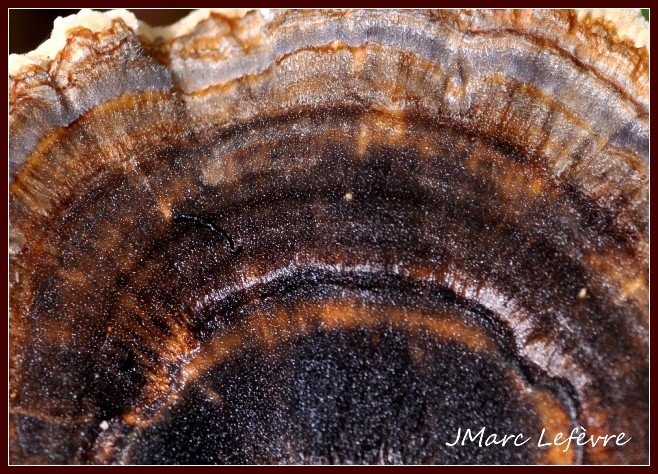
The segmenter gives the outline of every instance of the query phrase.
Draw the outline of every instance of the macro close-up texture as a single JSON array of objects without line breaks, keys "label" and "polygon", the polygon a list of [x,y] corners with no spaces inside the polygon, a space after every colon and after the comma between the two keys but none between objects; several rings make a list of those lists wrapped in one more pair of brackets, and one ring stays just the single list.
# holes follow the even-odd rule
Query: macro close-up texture
[{"label": "macro close-up texture", "polygon": [[637,11],[533,10],[200,10],[167,27],[151,27],[127,11],[83,12],[56,21],[50,38],[30,54],[9,56],[9,282],[10,288],[9,461],[16,464],[647,464],[649,395],[648,220],[649,135],[648,24]]}]

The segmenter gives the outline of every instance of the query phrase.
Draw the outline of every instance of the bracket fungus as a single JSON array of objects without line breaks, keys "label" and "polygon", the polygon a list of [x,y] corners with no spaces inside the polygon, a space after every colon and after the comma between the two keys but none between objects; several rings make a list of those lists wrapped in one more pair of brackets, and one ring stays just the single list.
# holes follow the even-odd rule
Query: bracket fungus
[{"label": "bracket fungus", "polygon": [[[125,11],[83,12],[57,21],[51,38],[34,52],[9,58],[10,286],[10,463],[645,463],[648,459],[648,26],[636,13],[557,10],[201,10],[166,28],[150,28]],[[496,442],[519,433],[532,440],[521,445]],[[567,447],[554,438],[585,433]],[[453,442],[468,429],[473,439]]]}]

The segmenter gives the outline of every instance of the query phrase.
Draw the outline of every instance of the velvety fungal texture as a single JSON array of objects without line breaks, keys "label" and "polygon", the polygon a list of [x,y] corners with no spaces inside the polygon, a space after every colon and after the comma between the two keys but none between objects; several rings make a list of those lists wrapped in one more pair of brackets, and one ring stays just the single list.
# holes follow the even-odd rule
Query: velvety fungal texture
[{"label": "velvety fungal texture", "polygon": [[[646,463],[648,459],[648,27],[631,14],[548,10],[380,11],[376,10],[198,11],[170,28],[155,29],[139,23],[128,12],[83,13],[57,23],[51,40],[31,55],[10,57],[10,391],[10,463],[439,463]],[[459,430],[484,428],[487,435],[522,434],[533,439],[524,445],[450,445]],[[592,436],[626,434],[627,444],[537,445],[542,429],[546,440],[582,427]]]}]

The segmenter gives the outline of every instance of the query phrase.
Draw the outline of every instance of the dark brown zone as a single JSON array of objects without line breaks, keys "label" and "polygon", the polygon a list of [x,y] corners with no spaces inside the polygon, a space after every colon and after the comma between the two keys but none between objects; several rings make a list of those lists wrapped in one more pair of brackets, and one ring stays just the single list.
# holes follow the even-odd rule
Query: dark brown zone
[{"label": "dark brown zone", "polygon": [[[629,244],[622,244],[626,240],[619,235],[613,239],[617,241],[616,242],[615,246],[619,247],[620,244],[622,247],[626,247]],[[596,208],[592,206],[583,204],[581,211],[585,210],[591,215],[592,210]],[[597,210],[592,218],[596,221],[600,219],[599,217],[593,217],[604,214],[601,210]],[[510,149],[508,145],[502,144],[502,150],[508,153]],[[226,132],[228,133],[222,135],[222,139],[230,138],[231,132]],[[610,227],[610,225],[606,225],[605,227],[607,231],[614,231],[615,229]],[[254,125],[253,123],[251,124],[246,124],[245,127],[250,127]],[[606,222],[610,224],[611,220],[606,218]],[[511,157],[518,156],[523,156],[521,155],[512,154]],[[64,209],[66,207],[65,202],[63,206]],[[342,116],[346,112],[341,112]],[[267,120],[264,121],[267,122]],[[573,190],[570,191],[573,192]]]},{"label": "dark brown zone", "polygon": [[[117,166],[117,162],[107,160],[99,146],[95,146],[93,150],[96,154],[89,151],[76,159],[78,163],[85,162],[84,171],[94,168],[86,164],[92,161],[96,167],[93,171],[93,175],[71,176],[60,176],[60,183],[66,182],[67,190],[60,189],[57,195],[58,202],[49,201],[42,203],[50,207],[42,210],[47,211],[49,220],[56,223],[59,217],[77,197],[74,191],[77,181],[71,184],[72,177],[87,181],[92,181]],[[28,195],[33,192],[26,179],[39,181],[39,176],[47,170],[49,175],[53,173],[53,157],[49,155],[53,146],[49,141],[54,137],[50,136],[43,139],[35,152],[28,157],[10,184],[10,196],[19,196],[24,193]],[[154,124],[150,124],[144,129],[140,128],[140,117],[135,117],[135,131],[129,135],[130,142],[139,146],[130,150],[134,153],[149,152],[145,147],[161,139],[157,134],[170,140],[175,136],[181,143],[194,139],[188,134],[181,134],[174,116],[155,120],[156,131],[150,128]],[[60,128],[53,133],[57,138],[57,143],[66,143],[68,137],[85,137],[88,132],[90,123],[104,123],[104,113],[102,109],[94,108],[84,114],[66,128]],[[147,113],[158,113],[155,103],[159,101],[177,104],[176,95],[168,92],[151,91],[147,93],[134,94],[125,94],[116,101],[129,101],[135,99],[146,108],[150,108]],[[31,222],[30,209],[21,207],[12,209],[15,220],[21,222],[21,230],[28,233],[33,227],[36,235],[31,236],[30,245],[39,245],[40,239],[35,232],[44,231],[48,232],[43,216],[38,216],[36,222]],[[72,157],[64,156],[56,164],[71,167]],[[80,144],[74,142],[67,150],[79,151]],[[48,162],[44,164],[44,158],[48,158]],[[101,128],[107,128],[106,123]]]},{"label": "dark brown zone", "polygon": [[[391,275],[368,276],[356,274],[337,277],[326,271],[309,269],[271,282],[260,284],[243,294],[233,294],[225,301],[223,306],[216,306],[206,312],[217,315],[206,319],[207,326],[192,329],[206,345],[212,337],[221,338],[223,333],[228,334],[235,332],[249,334],[244,326],[249,326],[249,315],[254,312],[259,313],[265,312],[273,317],[272,326],[277,327],[278,310],[291,311],[299,305],[321,302],[326,298],[344,298],[347,291],[365,301],[375,302],[384,296],[392,311],[399,311],[402,306],[440,315],[441,311],[455,311],[475,324],[482,324],[495,340],[506,340],[503,346],[498,346],[502,359],[486,350],[484,356],[498,359],[501,364],[518,364],[520,369],[529,379],[529,383],[536,388],[546,384],[570,411],[573,403],[568,388],[568,384],[558,380],[549,380],[533,369],[525,366],[523,361],[513,354],[513,344],[511,336],[493,320],[484,315],[485,309],[474,307],[469,301],[461,301],[443,288],[411,281]],[[149,420],[147,430],[157,439],[160,424],[168,424],[186,402],[178,399],[172,407],[166,399],[149,407],[137,408]],[[128,452],[134,452],[139,446],[152,444],[149,435],[142,435],[139,431],[133,436],[129,436],[129,427],[117,426],[122,438],[129,438],[135,440]],[[181,387],[177,385],[179,367],[171,367],[172,386],[177,390],[195,391],[198,384],[191,381]],[[261,347],[257,341],[249,345],[274,355],[281,353],[279,348]],[[113,457],[104,461],[121,459],[126,454],[121,446],[115,449]],[[240,360],[242,351],[235,348],[230,359]],[[134,288],[130,291],[139,291],[144,298],[148,298],[147,293]],[[361,295],[365,290],[372,296],[366,298]],[[190,458],[176,457],[178,463]],[[305,310],[295,310],[303,316]],[[220,433],[223,428],[219,427],[214,430]],[[208,459],[212,459],[212,453],[207,453]],[[220,457],[219,462],[229,462]],[[177,240],[175,233],[171,238]],[[300,334],[302,340],[307,336]],[[145,462],[143,456],[139,462]],[[132,453],[127,459],[132,460]],[[204,240],[197,236],[198,241]]]},{"label": "dark brown zone", "polygon": [[[630,245],[630,241],[623,245],[624,240],[620,241],[615,240],[619,237],[613,237],[613,240],[607,245],[611,245],[612,248],[616,248],[625,247],[626,245]],[[592,209],[590,206],[589,208],[582,210],[580,214],[591,215]],[[550,248],[547,248],[544,258],[550,260],[550,256],[552,251]],[[249,205],[249,203],[242,201],[242,205]],[[224,135],[222,138],[224,140],[228,138]],[[596,245],[600,245],[603,243],[599,241]],[[280,196],[284,199],[287,197]],[[632,252],[631,248],[627,249]],[[419,202],[423,201],[421,198]],[[294,197],[292,195],[288,197]],[[610,229],[605,229],[608,230]],[[631,247],[632,249],[632,244]],[[566,272],[569,273],[571,272]]]},{"label": "dark brown zone", "polygon": [[[315,248],[322,260],[341,254],[348,260],[358,263],[366,255],[376,255],[382,251],[383,261],[410,262],[420,257],[431,264],[439,264],[446,255],[432,253],[431,247],[421,247],[415,239],[424,231],[415,236],[409,231],[415,226],[393,225],[399,234],[393,239],[394,233],[389,237],[384,233],[373,235],[375,241],[350,240],[349,234],[340,235],[341,226],[330,222],[338,218],[345,219],[348,215],[351,222],[372,222],[372,216],[378,216],[385,220],[394,215],[405,217],[403,204],[415,210],[431,201],[439,205],[446,227],[451,221],[467,235],[486,235],[488,222],[496,214],[486,214],[476,217],[483,208],[468,200],[468,189],[478,190],[478,179],[485,185],[491,178],[491,169],[477,167],[468,174],[459,166],[471,156],[474,149],[504,158],[500,163],[494,164],[504,174],[514,172],[513,164],[522,165],[528,176],[541,176],[547,190],[544,195],[547,205],[561,209],[560,199],[565,199],[564,185],[546,180],[546,173],[538,164],[507,144],[493,141],[492,137],[464,136],[466,131],[446,121],[443,126],[440,119],[431,117],[424,121],[417,115],[407,115],[405,119],[408,129],[420,128],[435,134],[445,133],[454,137],[453,143],[466,143],[463,152],[448,154],[449,158],[445,163],[436,157],[428,157],[437,167],[423,168],[442,176],[446,185],[455,192],[461,187],[463,194],[461,199],[450,201],[451,205],[441,204],[414,181],[415,174],[422,171],[422,159],[414,146],[407,143],[398,147],[369,145],[365,156],[361,158],[352,155],[353,143],[333,143],[325,138],[300,140],[291,135],[286,135],[286,130],[298,120],[309,119],[316,124],[317,130],[330,129],[335,116],[354,128],[374,112],[361,108],[319,110],[306,116],[299,111],[278,117],[265,117],[219,131],[187,131],[198,143],[189,145],[162,143],[160,152],[150,151],[148,156],[155,157],[153,161],[146,160],[140,163],[140,170],[151,178],[157,189],[166,190],[165,183],[192,178],[197,180],[197,194],[189,193],[184,199],[178,195],[172,203],[172,213],[201,214],[216,218],[215,224],[221,227],[245,247],[245,252],[236,258],[259,266],[258,262],[268,262],[275,267],[289,259],[285,242],[307,242],[311,249]],[[164,320],[152,319],[154,327],[163,330],[164,340],[173,333],[162,328],[168,326],[177,308],[188,308],[190,303],[202,295],[185,289],[185,285],[202,283],[204,274],[210,277],[209,285],[196,287],[206,293],[213,287],[222,287],[221,279],[214,282],[212,275],[222,275],[218,270],[223,266],[232,264],[230,255],[222,256],[222,245],[201,229],[186,230],[176,223],[163,221],[151,196],[143,190],[135,194],[135,177],[112,173],[109,169],[98,175],[99,182],[87,181],[86,185],[90,191],[103,189],[111,196],[118,189],[120,196],[132,189],[132,204],[139,202],[143,209],[136,227],[142,229],[144,238],[152,243],[144,247],[133,233],[127,234],[133,240],[145,262],[144,266],[131,264],[123,270],[115,281],[110,274],[103,291],[109,291],[106,298],[117,298],[108,315],[124,314],[124,329],[120,320],[112,320],[113,329],[110,340],[117,338],[116,348],[126,356],[125,360],[117,359],[118,369],[134,374],[123,382],[130,392],[120,396],[128,406],[145,382],[139,375],[139,366],[143,363],[158,368],[157,346],[146,340],[141,343],[133,342],[122,348],[121,335],[134,337],[136,326],[144,315],[161,314]],[[259,136],[275,127],[281,131],[277,142],[243,147],[233,159],[256,160],[256,154],[263,163],[289,160],[294,166],[295,160],[303,161],[307,152],[301,151],[305,145],[315,146],[316,153],[309,156],[326,158],[319,168],[309,170],[307,179],[297,177],[298,189],[287,189],[280,176],[269,174],[267,165],[254,175],[238,174],[235,182],[229,182],[220,190],[199,180],[198,166],[203,164],[204,150],[211,150],[214,145],[229,142],[246,131],[260,130]],[[533,271],[520,281],[508,280],[505,285],[532,309],[546,315],[546,310],[541,308],[542,299],[527,293],[548,284],[562,289],[575,298],[580,280],[590,272],[564,256],[556,256],[554,245],[539,233],[534,235],[531,230],[525,231],[512,219],[496,231],[502,234],[501,242],[523,247],[524,239],[531,237],[535,239],[536,262],[525,267],[545,266],[548,273]],[[33,295],[20,295],[22,302],[33,311],[55,311],[58,306],[62,309],[62,324],[66,322],[67,300],[53,295],[48,296],[50,289],[64,288],[71,285],[65,279],[48,281],[53,275],[50,269],[71,268],[69,263],[44,259],[41,252],[48,252],[54,257],[69,245],[65,221],[53,216],[51,226],[42,236],[51,242],[28,246],[20,260],[29,254],[30,263],[26,267],[44,270],[46,276],[33,283]],[[327,228],[317,241],[309,241],[302,231],[292,229],[281,207],[273,214],[266,212],[268,207],[281,206],[288,202],[295,203],[285,209],[294,213],[294,209],[315,209],[310,204],[319,197],[325,203],[317,209],[325,209]],[[173,272],[171,257],[177,256],[176,247],[187,239],[209,256],[218,255],[215,266],[196,266],[194,275],[183,278]],[[623,328],[613,329],[599,326],[584,319],[583,324],[593,330],[589,335],[587,331],[573,334],[571,344],[602,344],[602,347],[620,349],[620,357],[633,351],[633,347],[621,348],[619,336],[627,331]],[[606,325],[606,315],[616,314],[620,309],[614,307],[604,294],[596,294],[592,288],[586,306],[575,307],[589,318],[600,316]],[[589,243],[600,250],[607,247],[617,249],[633,245],[624,236],[615,234],[613,229],[605,226],[589,231],[606,233],[592,238]],[[81,215],[95,215],[94,220],[84,225],[91,230],[106,222],[121,223],[121,219],[98,220],[98,213],[93,210],[97,202],[106,202],[107,198],[95,197],[92,193],[82,202]],[[472,272],[480,268],[482,278],[493,283],[503,277],[475,264],[474,262],[453,262]],[[93,275],[103,276],[103,271],[96,272],[94,260],[99,256],[89,249],[89,256],[80,255],[89,279]],[[199,330],[197,324],[211,321],[217,308],[206,315],[187,315],[192,325],[187,327],[194,335]],[[132,294],[139,297],[134,300],[139,312],[128,315],[129,308],[120,297]],[[569,298],[558,292],[552,294],[568,315],[571,311]],[[92,297],[88,302],[92,314],[112,299],[96,301]],[[37,346],[45,341],[37,335],[36,346],[28,343],[24,350],[48,351],[47,346]],[[106,323],[98,320],[97,333],[89,342],[106,336]],[[556,337],[556,331],[548,318],[542,330],[549,337]],[[104,408],[98,416],[120,412],[127,407],[119,403],[118,407]],[[69,212],[72,204],[84,194],[79,190],[74,199],[60,206],[61,212]],[[351,170],[356,174],[342,182],[337,173],[339,169]],[[496,203],[496,196],[481,189],[471,196],[489,196],[491,203]],[[354,199],[350,204],[343,201],[343,193],[354,190]],[[288,229],[278,237],[267,229],[268,225],[273,228]],[[515,207],[510,203],[496,211],[506,215],[505,207],[513,211]],[[249,239],[249,232],[259,233],[267,238]],[[264,222],[263,226],[255,226],[248,221],[253,220]],[[581,216],[592,210],[588,208],[577,210]],[[377,203],[391,207],[384,213]],[[27,242],[33,242],[35,236],[26,234]],[[489,258],[476,252],[470,257]],[[513,256],[503,250],[500,258]],[[83,410],[95,410],[94,402]],[[559,228],[554,229],[545,236],[555,235]],[[345,240],[335,248],[336,238]],[[573,332],[581,322],[574,320]],[[579,206],[575,200],[568,200],[569,204]],[[134,274],[141,277],[130,277],[128,273],[135,270]],[[101,244],[104,238],[100,233],[97,238]],[[334,183],[323,182],[333,176]],[[21,404],[20,393],[14,403]],[[83,338],[75,344],[87,344]],[[473,144],[471,138],[483,141]],[[360,175],[363,182],[353,180]],[[253,209],[245,216],[245,208]],[[525,223],[532,229],[533,221]],[[88,375],[93,376],[93,364]],[[249,183],[248,187],[240,186],[245,182]],[[198,263],[210,261],[202,258]],[[561,344],[569,344],[568,338]],[[460,242],[456,235],[451,238]],[[20,179],[13,184],[19,186]],[[321,179],[308,179],[313,176]]]},{"label": "dark brown zone", "polygon": [[[449,117],[432,115],[418,111],[404,111],[404,122],[420,126],[426,130],[445,127],[459,134],[463,134],[483,141],[486,147],[500,152],[513,162],[523,166],[529,170],[530,174],[537,175],[551,187],[557,187],[575,201],[579,214],[586,216],[587,227],[593,225],[597,230],[607,234],[614,242],[613,246],[628,252],[633,252],[638,238],[636,229],[620,228],[614,225],[616,216],[609,210],[603,208],[590,200],[571,182],[559,182],[550,177],[541,156],[531,153],[523,143],[511,141],[510,137],[503,137],[484,132],[471,121],[457,121]],[[282,114],[270,115],[264,114],[255,119],[223,127],[212,139],[219,141],[229,140],[247,130],[258,129],[263,130],[296,121],[301,117],[311,118],[318,117],[322,122],[322,117],[338,116],[342,119],[351,119],[356,121],[371,114],[387,115],[379,109],[363,105],[348,104],[330,107],[298,108]],[[533,95],[537,100],[545,100],[541,94]]]},{"label": "dark brown zone", "polygon": [[[448,439],[449,428],[454,427],[454,421],[441,417],[440,400],[452,401],[449,395],[431,397],[427,392],[415,389],[426,373],[448,365],[442,365],[443,360],[429,363],[437,350],[423,344],[423,334],[408,337],[428,352],[417,361],[409,361],[408,348],[390,347],[391,333],[400,338],[401,333],[382,328],[363,331],[314,332],[270,350],[255,348],[237,352],[227,361],[220,364],[201,380],[185,388],[183,399],[168,411],[168,415],[150,424],[146,431],[129,449],[134,462],[160,462],[169,458],[179,462],[290,462],[296,455],[277,451],[277,441],[288,428],[288,423],[292,424],[304,451],[312,455],[334,451],[338,462],[360,462],[374,462],[369,447],[355,444],[364,439],[375,444],[378,437],[368,433],[368,424],[375,424],[383,437],[392,427],[404,432],[385,441],[393,447],[418,438],[416,431],[427,430],[439,440]],[[356,384],[349,395],[339,389],[327,392],[326,383],[314,373],[302,377],[285,369],[285,361],[298,359],[297,352],[312,346],[314,357],[323,360],[326,367],[332,367],[330,360],[339,358],[341,364],[328,375],[319,366],[316,371],[326,376],[325,381],[335,381],[341,376],[345,378],[345,385]],[[270,394],[279,392],[294,393],[296,385],[317,383],[311,393],[339,400],[336,412],[331,402],[310,408],[304,392],[297,395],[303,400],[295,402],[295,396],[284,395],[287,405],[299,410],[287,414]],[[454,462],[464,458],[464,449],[455,449],[453,453],[445,453],[433,446],[433,450],[409,449],[402,462]],[[228,430],[228,439],[221,440],[222,427],[231,427],[232,418],[245,418],[244,410],[262,410],[261,422],[245,434]],[[371,359],[379,354],[388,357],[387,370],[401,378],[388,381],[372,377]],[[359,363],[363,366],[358,377],[350,374],[350,363],[340,359],[340,355],[355,350],[361,354]],[[517,462],[518,458],[534,461],[539,454],[530,446],[526,455],[519,449],[509,449],[507,462]],[[502,369],[488,387],[487,395],[500,402],[501,390],[494,385],[504,383],[505,375]],[[516,410],[533,412],[535,408],[524,399],[505,406],[510,411]],[[456,410],[445,413],[446,417],[454,416],[465,425],[476,424],[474,420],[461,417],[465,411]],[[164,452],[171,444],[188,445],[188,450],[179,450],[171,457]],[[293,366],[302,368],[312,366],[314,359],[309,360],[308,355]],[[253,398],[241,401],[239,393],[247,389],[257,392]],[[317,412],[327,413],[314,427],[308,421]],[[377,396],[374,406],[362,403],[359,398]],[[214,403],[203,396],[209,390],[222,401]],[[533,416],[524,418],[528,432],[533,430]],[[217,439],[221,439],[215,452],[204,448]],[[387,416],[382,423],[382,414],[398,409],[398,416]],[[484,360],[493,364],[488,356],[473,355],[471,359]],[[357,336],[354,342],[348,337],[355,333],[366,336],[361,341]],[[323,338],[332,341],[331,348],[323,347]],[[471,453],[470,462],[478,462],[478,453]],[[267,361],[267,376],[263,375],[262,362]],[[500,423],[499,417],[491,414],[493,424]],[[253,443],[256,447],[257,454],[246,448]],[[190,423],[198,415],[204,416],[205,422],[200,419]],[[504,454],[493,449],[488,455]],[[166,433],[178,433],[174,440]],[[458,351],[469,352],[455,344]],[[500,368],[504,364],[497,361],[495,366]],[[444,349],[443,357],[452,351]],[[426,407],[434,401],[438,406]],[[490,382],[485,375],[483,383]],[[484,405],[481,412],[489,411]],[[339,435],[348,432],[349,437]]]},{"label": "dark brown zone", "polygon": [[[446,117],[429,116],[418,111],[411,111],[404,114],[406,122],[420,124],[427,129],[436,126],[448,126],[459,133],[466,133],[484,140],[488,147],[499,150],[514,161],[527,167],[531,166],[538,173],[546,175],[539,158],[528,154],[521,144],[511,142],[499,137],[484,133],[468,122],[458,122]],[[340,107],[307,109],[291,110],[285,114],[270,116],[265,115],[247,122],[232,125],[223,129],[216,139],[225,140],[245,129],[261,126],[265,128],[278,123],[286,123],[302,116],[326,116],[332,114],[355,119],[373,113],[382,113],[369,107],[349,105]],[[612,225],[615,216],[584,197],[578,200],[580,213],[588,215],[591,224],[604,223],[607,232],[611,232],[617,246],[632,252],[634,242],[637,238],[635,229],[621,229]],[[22,186],[22,175],[36,165],[39,155],[34,155],[25,164],[21,173],[16,175],[11,185],[12,194]],[[86,127],[87,113],[70,126],[68,130],[61,130],[60,133],[75,135],[76,126]],[[554,183],[574,197],[574,192],[579,193],[571,183]],[[73,194],[68,197],[64,196],[58,205],[59,209],[64,210],[69,206],[69,199],[75,198]],[[180,138],[180,144],[193,137],[195,132],[189,131]],[[176,123],[171,123],[169,136],[176,136]],[[107,167],[99,162],[101,167],[96,174],[101,175]],[[141,140],[138,134],[131,137],[136,143]],[[31,245],[39,245],[33,238],[29,238]],[[163,97],[172,98],[176,96],[165,93]],[[53,216],[57,215],[58,211],[50,210]],[[142,167],[150,165],[146,163],[139,163]],[[42,221],[37,227],[43,228]],[[81,159],[89,160],[88,155]],[[152,132],[145,130],[144,135]]]}]

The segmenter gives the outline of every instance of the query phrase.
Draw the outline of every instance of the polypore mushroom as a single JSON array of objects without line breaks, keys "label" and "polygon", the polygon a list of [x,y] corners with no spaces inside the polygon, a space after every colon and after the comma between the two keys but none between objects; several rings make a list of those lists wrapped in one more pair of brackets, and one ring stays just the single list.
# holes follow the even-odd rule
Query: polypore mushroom
[{"label": "polypore mushroom", "polygon": [[[406,10],[206,11],[163,29],[149,28],[124,11],[82,13],[57,22],[51,39],[30,55],[10,57],[10,461],[16,463],[641,463],[648,461],[648,25],[634,14],[557,10]],[[539,444],[582,427],[590,437],[625,434],[627,443]],[[519,434],[532,440],[520,446],[485,443],[489,436]],[[484,427],[484,440],[452,444],[460,430],[477,434]]]}]

